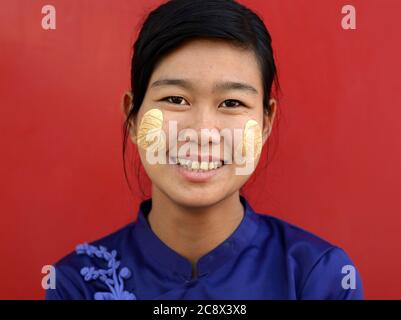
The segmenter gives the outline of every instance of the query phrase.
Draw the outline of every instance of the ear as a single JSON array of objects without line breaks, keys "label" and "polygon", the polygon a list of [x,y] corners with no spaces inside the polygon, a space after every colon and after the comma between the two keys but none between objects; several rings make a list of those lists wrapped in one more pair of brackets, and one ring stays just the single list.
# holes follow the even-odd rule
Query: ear
[{"label": "ear", "polygon": [[[133,106],[133,97],[131,92],[130,91],[126,91],[123,95],[121,106],[122,106],[122,111],[124,116],[124,120],[127,120],[127,118]],[[129,124],[130,126],[129,131],[129,135],[131,140],[135,145],[137,140],[136,133],[136,124],[135,119],[131,116],[131,117]]]},{"label": "ear", "polygon": [[277,109],[277,102],[275,99],[271,98],[269,101],[270,111],[269,113],[265,112],[264,112],[263,117],[263,121],[262,140],[263,145],[267,140],[271,133]]}]

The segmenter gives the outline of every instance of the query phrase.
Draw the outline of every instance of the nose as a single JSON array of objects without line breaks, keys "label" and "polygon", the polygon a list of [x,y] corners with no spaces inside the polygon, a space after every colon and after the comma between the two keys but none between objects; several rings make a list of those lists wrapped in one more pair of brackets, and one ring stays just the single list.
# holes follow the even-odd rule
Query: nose
[{"label": "nose", "polygon": [[186,156],[192,156],[198,160],[198,156],[200,161],[209,161],[211,157],[220,159],[221,150],[221,137],[217,114],[211,107],[203,105],[204,106],[194,106],[192,112],[188,114],[184,126],[182,127],[183,131],[180,130],[186,138],[186,142],[190,145],[190,153],[195,153],[190,155],[187,152]]},{"label": "nose", "polygon": [[193,116],[193,119],[191,119],[191,124],[190,128],[194,129],[196,131],[198,138],[198,144],[201,146],[206,146],[210,144],[218,144],[221,138],[220,131],[217,114],[213,108],[208,106],[201,106],[195,109]]}]

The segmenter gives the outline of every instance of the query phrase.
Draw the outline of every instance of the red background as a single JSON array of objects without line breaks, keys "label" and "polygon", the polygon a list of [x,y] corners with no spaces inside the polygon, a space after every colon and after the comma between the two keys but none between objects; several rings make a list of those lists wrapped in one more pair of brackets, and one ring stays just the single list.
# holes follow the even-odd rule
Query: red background
[{"label": "red background", "polygon": [[[139,198],[131,194],[124,180],[121,155],[121,95],[129,86],[131,46],[144,15],[161,2],[124,0],[71,1],[3,0],[0,6],[0,125],[1,129],[0,188],[1,231],[0,238],[1,275],[0,298],[42,299],[44,292],[41,286],[41,266],[54,262],[72,250],[80,242],[93,240],[111,232],[135,218]],[[353,0],[349,1],[291,0],[248,0],[243,2],[262,15],[273,37],[283,92],[281,103],[282,117],[278,133],[279,144],[271,164],[248,189],[246,195],[256,210],[277,216],[313,232],[345,249],[361,272],[366,298],[401,298],[401,230],[401,129],[400,58],[401,2],[397,0]],[[342,30],[341,25],[341,7],[346,4],[355,5],[357,12],[357,30]],[[57,29],[45,31],[41,26],[41,7],[47,4],[55,5],[57,12]]]}]

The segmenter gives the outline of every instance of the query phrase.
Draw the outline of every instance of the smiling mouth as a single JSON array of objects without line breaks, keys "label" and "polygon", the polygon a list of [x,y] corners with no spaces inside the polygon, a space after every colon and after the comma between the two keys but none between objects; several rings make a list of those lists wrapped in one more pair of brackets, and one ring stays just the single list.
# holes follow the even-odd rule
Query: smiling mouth
[{"label": "smiling mouth", "polygon": [[197,173],[203,173],[216,171],[225,165],[224,161],[220,160],[208,161],[199,161],[186,158],[176,157],[170,157],[170,163],[175,165],[186,171]]},{"label": "smiling mouth", "polygon": [[215,171],[224,166],[225,165],[224,161],[219,160],[213,161],[200,161],[182,158],[171,158],[172,162],[170,163],[177,165],[182,168],[188,171],[193,172],[198,172],[198,173]]},{"label": "smiling mouth", "polygon": [[208,162],[204,161],[200,162],[195,160],[185,159],[177,159],[176,163],[172,165],[180,175],[182,177],[187,181],[193,183],[206,183],[216,177],[220,175],[224,170],[225,166],[222,161],[210,161]]}]

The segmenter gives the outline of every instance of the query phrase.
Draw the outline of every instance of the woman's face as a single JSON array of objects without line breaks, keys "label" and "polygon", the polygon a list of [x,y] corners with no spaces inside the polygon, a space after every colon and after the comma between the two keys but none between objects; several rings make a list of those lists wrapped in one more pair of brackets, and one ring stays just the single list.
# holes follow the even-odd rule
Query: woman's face
[{"label": "woman's face", "polygon": [[[246,166],[235,163],[233,156],[235,149],[234,129],[244,130],[246,124],[258,122],[262,139],[260,143],[264,144],[270,133],[275,113],[275,102],[271,100],[272,112],[269,117],[263,111],[263,90],[260,69],[253,51],[239,49],[231,44],[220,40],[199,39],[189,41],[163,58],[156,66],[150,79],[146,93],[135,122],[131,139],[137,144],[138,134],[145,133],[149,119],[142,121],[149,110],[156,109],[153,127],[162,126],[166,139],[165,148],[160,151],[165,157],[167,164],[149,164],[147,150],[139,143],[138,148],[143,165],[153,184],[153,192],[161,192],[173,201],[184,206],[197,207],[212,205],[237,192],[250,176],[251,172],[239,174],[238,168]],[[204,168],[208,167],[208,171],[195,172],[186,168],[184,164],[197,168],[188,159],[194,162],[198,159],[198,165]],[[223,131],[232,133],[232,143],[231,148],[223,136],[215,133]],[[229,155],[232,160],[216,169],[217,161],[224,159],[224,154]],[[201,129],[209,129],[209,138],[201,139]],[[175,120],[177,131],[177,136],[170,131]],[[186,132],[191,134],[179,140],[174,138]],[[211,159],[217,150],[221,151],[217,155],[219,159]],[[256,155],[254,166],[256,167],[260,155]],[[171,163],[178,156],[180,164]],[[229,83],[240,83],[245,85],[233,85]],[[197,133],[197,140],[193,134]]]}]

